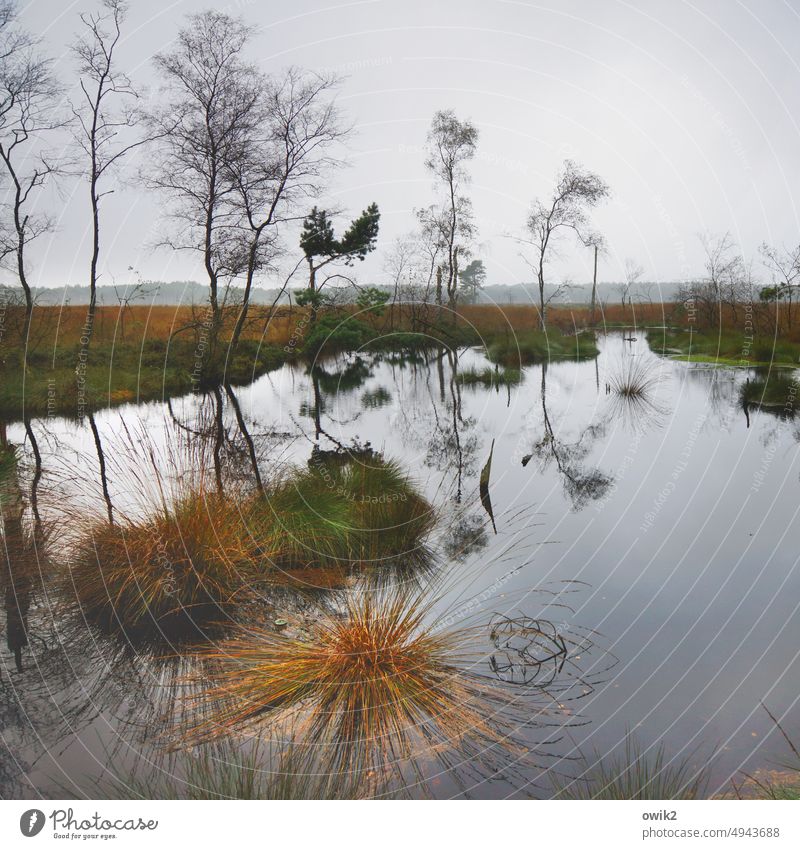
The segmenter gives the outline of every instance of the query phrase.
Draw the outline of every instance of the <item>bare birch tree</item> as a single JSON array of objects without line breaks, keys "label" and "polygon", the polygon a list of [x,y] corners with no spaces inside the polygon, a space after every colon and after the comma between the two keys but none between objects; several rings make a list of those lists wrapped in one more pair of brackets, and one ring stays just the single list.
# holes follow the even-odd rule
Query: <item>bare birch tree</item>
[{"label": "bare birch tree", "polygon": [[46,184],[60,169],[54,153],[47,148],[47,136],[66,125],[59,109],[60,88],[52,72],[51,61],[40,54],[37,40],[16,25],[16,3],[6,0],[0,3],[0,160],[7,183],[2,204],[3,225],[0,229],[0,259],[14,269],[24,293],[25,315],[21,336],[27,346],[34,305],[28,265],[28,245],[53,228],[53,219],[46,214],[35,211],[35,201]]},{"label": "bare birch tree", "polygon": [[630,305],[632,298],[632,293],[633,289],[640,281],[644,273],[644,268],[635,260],[631,258],[626,258],[624,266],[624,280],[619,288],[621,305],[624,309],[626,302]]},{"label": "bare birch tree", "polygon": [[591,229],[588,211],[607,198],[610,193],[608,186],[599,176],[586,170],[572,160],[566,160],[558,177],[554,192],[548,200],[535,199],[527,221],[527,228],[531,237],[526,243],[533,246],[535,252],[534,265],[536,270],[540,301],[540,329],[546,329],[545,270],[548,260],[554,252],[556,239],[565,230],[572,230],[585,246],[598,244],[601,238]]},{"label": "bare birch tree", "polygon": [[127,142],[123,136],[137,124],[137,112],[131,107],[139,98],[127,75],[118,70],[115,57],[129,5],[123,0],[101,0],[101,12],[80,15],[85,32],[72,48],[77,61],[82,99],[73,109],[77,127],[76,138],[86,158],[92,221],[92,244],[89,271],[89,304],[84,335],[88,348],[94,328],[101,225],[100,207],[102,198],[113,192],[113,188],[102,189],[102,181],[128,153],[148,141],[142,137]]},{"label": "bare birch tree", "polygon": [[[262,107],[265,79],[243,55],[253,31],[239,18],[211,10],[190,16],[187,25],[180,31],[174,51],[156,56],[156,65],[165,83],[167,102],[150,120],[152,133],[160,137],[158,157],[148,178],[151,185],[163,191],[172,203],[171,214],[177,228],[164,242],[173,249],[199,252],[209,281],[212,347],[222,320],[222,309],[230,281],[244,270],[241,205],[234,203],[238,188],[231,176],[247,143],[264,118]],[[220,305],[220,285],[226,288]]]},{"label": "bare birch tree", "polygon": [[347,133],[329,96],[337,82],[334,76],[307,73],[291,67],[281,78],[266,81],[259,110],[265,119],[242,144],[238,156],[230,158],[226,164],[235,192],[231,202],[241,211],[244,231],[244,290],[241,305],[231,340],[230,349],[235,350],[246,322],[254,278],[257,272],[270,266],[280,250],[279,235],[282,226],[305,217],[299,210],[300,204],[320,193],[325,175],[339,163],[330,150]]},{"label": "bare birch tree", "polygon": [[[452,110],[436,112],[427,139],[427,153],[426,166],[438,181],[443,198],[440,206],[431,208],[427,217],[428,225],[438,227],[444,251],[444,261],[441,272],[450,310],[455,311],[459,278],[459,262],[469,256],[469,243],[474,235],[474,228],[471,201],[462,191],[470,179],[465,164],[475,156],[478,137],[478,129],[468,121],[460,121]],[[440,305],[442,285],[437,290]]]},{"label": "bare birch tree", "polygon": [[789,248],[784,247],[778,248],[764,243],[759,247],[763,263],[772,275],[774,285],[763,288],[760,295],[762,301],[783,302],[787,303],[787,328],[791,331],[792,323],[793,302],[800,292],[800,245]]}]

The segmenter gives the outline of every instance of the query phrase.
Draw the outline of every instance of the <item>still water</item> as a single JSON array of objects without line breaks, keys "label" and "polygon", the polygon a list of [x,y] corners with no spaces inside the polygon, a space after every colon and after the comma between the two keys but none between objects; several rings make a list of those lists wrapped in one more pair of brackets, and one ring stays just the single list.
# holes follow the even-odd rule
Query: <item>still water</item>
[{"label": "still water", "polygon": [[[632,730],[644,748],[663,740],[669,756],[691,756],[698,764],[712,757],[710,793],[723,792],[739,770],[770,766],[785,753],[761,702],[791,731],[800,732],[799,691],[800,577],[797,528],[800,505],[800,419],[741,405],[740,392],[751,371],[687,365],[654,356],[640,332],[636,339],[617,334],[602,336],[597,360],[527,366],[516,386],[470,381],[470,376],[491,367],[480,350],[402,355],[349,355],[309,368],[290,364],[246,386],[159,404],[131,405],[95,414],[93,427],[58,419],[31,422],[41,459],[39,471],[23,425],[8,423],[8,441],[24,448],[18,483],[26,506],[33,486],[38,509],[49,517],[68,504],[71,510],[136,514],[142,498],[132,483],[148,476],[125,446],[147,439],[154,457],[166,456],[176,433],[197,433],[208,419],[217,424],[217,461],[228,475],[251,475],[254,460],[262,472],[308,463],[313,450],[373,450],[399,462],[436,508],[438,565],[434,581],[442,616],[538,614],[548,592],[560,601],[547,612],[592,633],[593,651],[584,660],[587,685],[571,723],[560,735],[559,754],[609,752]],[[159,675],[79,622],[63,620],[59,602],[44,589],[31,595],[22,672],[4,645],[0,680],[0,724],[4,743],[0,795],[56,794],[77,775],[94,776],[108,768],[109,743],[146,722],[144,691],[151,692]],[[614,391],[615,381],[633,369],[647,377],[645,396],[628,400]],[[480,475],[492,452],[489,501],[479,495]],[[510,795],[515,787],[484,785],[472,795]],[[134,756],[117,746],[112,771]]]}]

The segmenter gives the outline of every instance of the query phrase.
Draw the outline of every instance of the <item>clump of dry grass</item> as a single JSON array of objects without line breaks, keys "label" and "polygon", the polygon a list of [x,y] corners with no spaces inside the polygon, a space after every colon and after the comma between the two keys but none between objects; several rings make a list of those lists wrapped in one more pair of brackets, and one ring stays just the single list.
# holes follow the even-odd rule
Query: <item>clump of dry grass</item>
[{"label": "clump of dry grass", "polygon": [[375,454],[366,464],[351,458],[289,470],[257,489],[209,468],[210,441],[178,435],[176,442],[157,449],[146,431],[126,432],[127,441],[115,448],[107,467],[118,488],[123,482],[128,511],[116,507],[110,520],[96,520],[76,511],[71,515],[72,553],[66,589],[87,622],[127,637],[198,641],[199,631],[237,618],[244,604],[262,596],[254,590],[278,586],[304,590],[327,590],[343,587],[352,574],[368,568],[423,558],[428,552],[423,542],[436,521],[431,507],[398,466]]},{"label": "clump of dry grass", "polygon": [[76,547],[76,555],[70,564],[68,583],[85,619],[105,631],[122,631],[130,637],[144,631],[154,631],[169,639],[185,636],[198,639],[193,626],[201,627],[226,618],[246,583],[254,552],[237,506],[217,493],[201,489],[185,496],[170,508],[139,521],[124,519],[116,523],[98,522],[89,525]]},{"label": "clump of dry grass", "polygon": [[248,628],[233,638],[199,652],[206,690],[190,704],[185,741],[192,744],[226,737],[259,720],[280,725],[289,721],[305,743],[325,752],[330,771],[402,770],[401,763],[414,764],[423,757],[445,765],[468,763],[475,771],[495,760],[500,764],[526,757],[527,750],[515,733],[528,726],[548,724],[549,699],[534,704],[523,696],[534,688],[516,687],[491,676],[485,660],[487,632],[474,626],[451,630],[437,629],[429,624],[432,601],[398,590],[377,593],[361,592],[350,598],[342,615],[322,614],[307,640],[286,637],[264,628]]}]

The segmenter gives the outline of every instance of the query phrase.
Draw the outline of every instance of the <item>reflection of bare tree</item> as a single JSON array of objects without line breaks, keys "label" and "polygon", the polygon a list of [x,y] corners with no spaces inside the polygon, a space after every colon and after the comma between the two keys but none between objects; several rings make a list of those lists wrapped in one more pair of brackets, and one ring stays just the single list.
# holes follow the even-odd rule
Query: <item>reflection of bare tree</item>
[{"label": "reflection of bare tree", "polygon": [[463,415],[461,390],[459,380],[459,357],[456,351],[441,347],[431,361],[436,367],[424,369],[425,383],[415,384],[412,392],[396,387],[398,395],[407,399],[399,411],[402,420],[401,433],[404,440],[425,450],[424,465],[441,472],[452,472],[454,476],[455,502],[461,503],[464,490],[464,480],[477,474],[477,451],[480,440],[475,432],[476,418]]},{"label": "reflection of bare tree", "polygon": [[[276,445],[290,438],[290,434],[269,429],[257,432],[251,431],[241,406],[237,393],[229,383],[220,387],[212,388],[208,393],[199,397],[199,405],[193,418],[186,422],[178,416],[171,402],[167,400],[167,409],[169,416],[187,444],[187,450],[192,450],[200,462],[205,458],[211,457],[217,489],[224,489],[226,482],[234,478],[240,481],[253,483],[260,492],[264,489],[260,463],[265,455],[273,450]],[[233,413],[232,419],[225,414],[228,409]]]},{"label": "reflection of bare tree", "polygon": [[685,376],[688,381],[702,384],[705,388],[708,405],[711,413],[721,425],[727,425],[732,405],[737,403],[736,391],[737,387],[735,370],[720,369],[715,366],[691,366],[684,371]]},{"label": "reflection of bare tree", "polygon": [[237,397],[233,389],[230,384],[226,384],[225,389],[236,418],[237,424],[242,437],[246,445],[255,478],[257,489],[262,492],[264,489],[257,458],[254,441],[248,429]]},{"label": "reflection of bare tree", "polygon": [[31,506],[37,529],[41,529],[41,521],[38,504],[38,493],[43,471],[41,454],[38,441],[33,431],[30,418],[26,417],[24,421],[24,425],[27,439],[30,444],[34,459],[34,472],[31,485]]},{"label": "reflection of bare tree", "polygon": [[[428,443],[425,464],[440,471],[454,468],[456,476],[455,503],[460,503],[463,497],[464,477],[474,475],[478,442],[476,434],[472,432],[477,424],[473,417],[464,418],[462,411],[462,398],[458,375],[458,352],[444,347],[437,356],[437,374],[439,382],[439,399],[442,406],[441,412],[434,398],[430,396],[434,428]],[[446,356],[449,368],[446,382],[443,361]]]},{"label": "reflection of bare tree", "polygon": [[578,439],[569,443],[559,438],[552,424],[547,405],[547,363],[541,365],[541,399],[543,415],[544,434],[541,440],[533,446],[533,452],[522,458],[522,465],[526,466],[531,458],[535,457],[540,460],[543,467],[554,461],[561,478],[565,493],[571,501],[574,510],[579,511],[590,501],[602,498],[614,479],[599,469],[585,466],[584,462],[591,450],[593,441],[604,432],[604,422],[592,424],[583,429]]},{"label": "reflection of bare tree", "polygon": [[0,482],[0,520],[2,532],[2,551],[0,557],[2,568],[0,579],[2,583],[6,618],[6,645],[13,656],[17,672],[23,672],[22,651],[28,644],[28,616],[33,575],[35,571],[35,542],[25,530],[23,522],[25,507],[18,478],[18,465],[15,447],[6,444],[2,458],[2,478]]},{"label": "reflection of bare tree", "polygon": [[98,460],[101,487],[107,511],[109,521],[112,525],[114,521],[113,510],[113,506],[109,490],[107,473],[106,460],[100,435],[95,421],[94,414],[90,413],[88,417]]}]

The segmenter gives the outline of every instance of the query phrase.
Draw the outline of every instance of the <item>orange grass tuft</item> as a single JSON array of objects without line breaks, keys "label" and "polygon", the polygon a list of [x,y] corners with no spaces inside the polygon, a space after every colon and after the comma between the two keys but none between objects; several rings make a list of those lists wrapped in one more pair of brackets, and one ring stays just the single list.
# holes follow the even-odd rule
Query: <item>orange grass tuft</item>
[{"label": "orange grass tuft", "polygon": [[545,716],[548,708],[527,703],[521,712],[520,692],[485,675],[480,643],[488,637],[485,631],[474,627],[446,631],[427,625],[432,603],[396,590],[380,594],[360,593],[348,600],[343,615],[322,614],[308,640],[286,637],[267,629],[250,628],[216,646],[198,650],[204,671],[202,682],[211,683],[191,704],[188,714],[197,717],[186,732],[185,741],[193,743],[223,738],[257,720],[297,723],[304,741],[328,752],[329,769],[354,771],[379,769],[424,755],[448,762],[449,757],[485,759],[500,751],[506,761],[510,750],[523,748],[514,735],[517,729]]},{"label": "orange grass tuft", "polygon": [[77,554],[69,569],[69,584],[86,620],[108,631],[122,631],[130,637],[141,630],[155,630],[172,639],[187,631],[195,640],[198,634],[190,628],[226,618],[237,597],[246,586],[253,554],[238,508],[217,494],[199,491],[180,501],[168,512],[159,513],[142,522],[96,523],[90,527],[77,547]]}]

